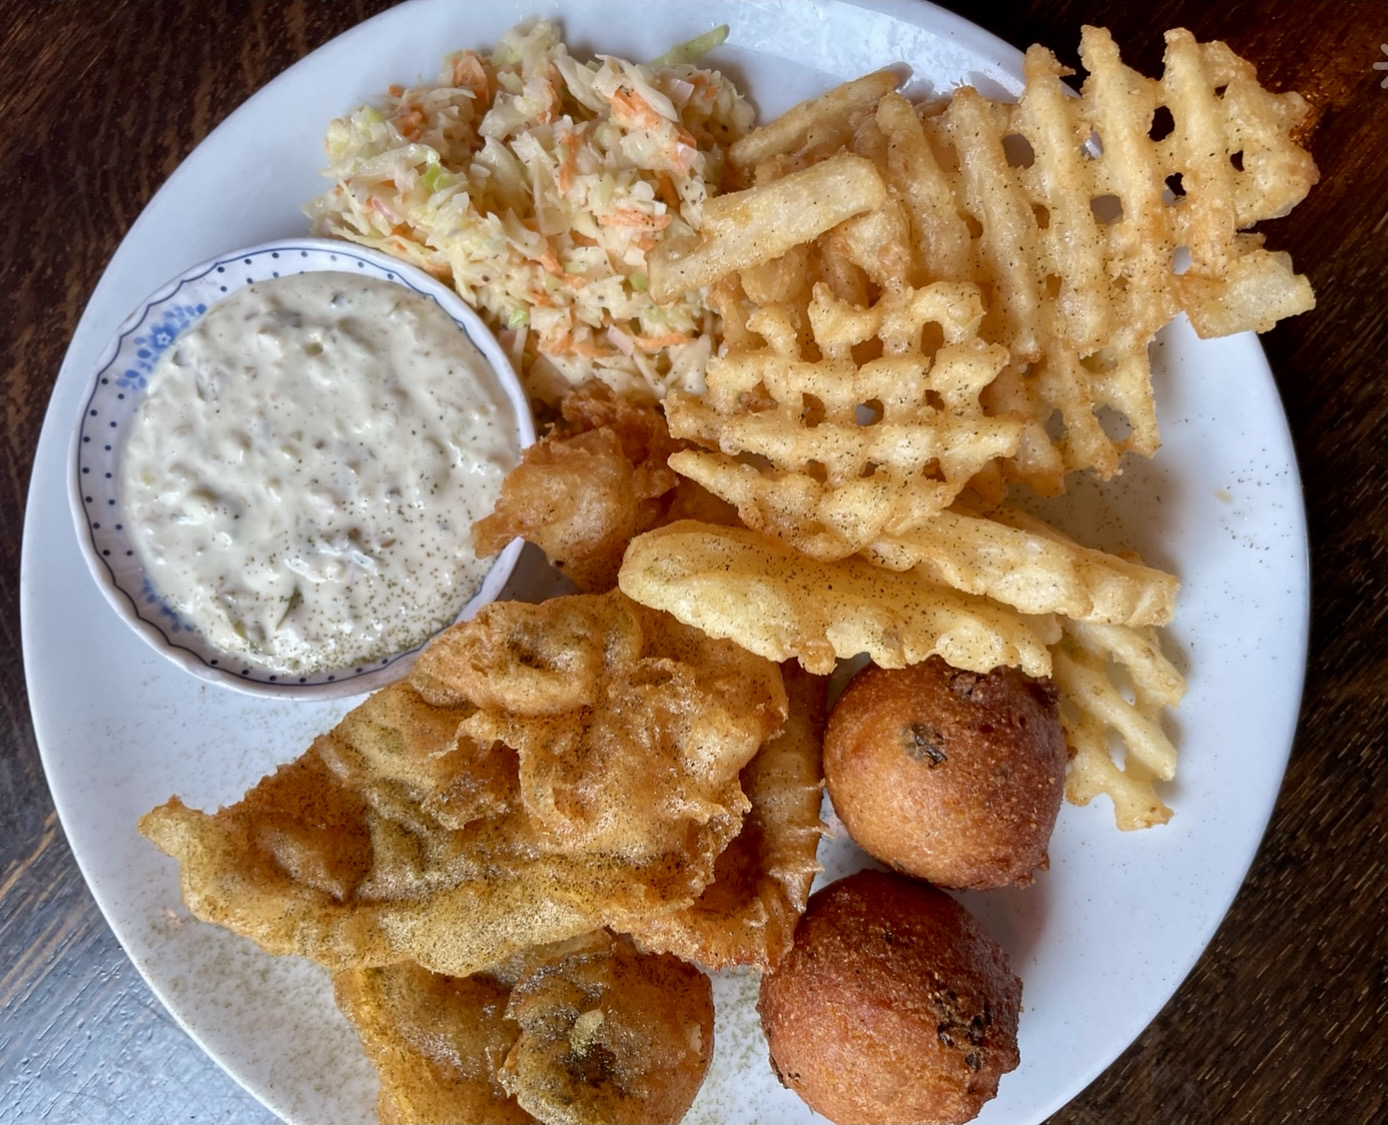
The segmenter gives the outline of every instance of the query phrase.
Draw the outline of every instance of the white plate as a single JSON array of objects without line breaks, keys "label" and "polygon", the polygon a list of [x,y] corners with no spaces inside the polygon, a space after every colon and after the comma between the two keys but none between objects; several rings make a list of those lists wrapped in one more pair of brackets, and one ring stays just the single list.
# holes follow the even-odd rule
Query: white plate
[{"label": "white plate", "polygon": [[[351,1031],[333,1009],[325,973],[296,959],[274,958],[222,930],[192,921],[180,902],[175,865],[135,834],[136,817],[174,793],[205,809],[228,803],[279,762],[295,757],[351,704],[280,704],[205,688],[155,655],[120,622],[86,573],[67,512],[64,457],[81,392],[103,344],[128,311],[129,297],[228,247],[305,233],[300,205],[321,189],[322,136],[327,120],[395,83],[433,78],[445,50],[487,46],[530,12],[561,17],[573,48],[648,58],[723,21],[732,34],[714,58],[752,93],[764,118],[837,80],[904,59],[916,69],[915,91],[972,82],[991,92],[1017,91],[1020,54],[969,24],[920,3],[890,3],[868,13],[841,3],[633,4],[630,19],[599,2],[465,5],[428,0],[393,9],[318,50],[251,98],[186,159],[133,226],[92,296],[59,375],[36,458],[23,546],[22,623],[32,713],[49,780],[70,844],[109,923],[156,993],[207,1051],[274,1111],[292,1122],[371,1120],[375,1084]],[[1169,826],[1120,835],[1106,801],[1062,810],[1048,874],[1031,889],[969,898],[1024,977],[1021,1061],[979,1120],[1029,1122],[1046,1117],[1098,1075],[1156,1014],[1198,958],[1239,888],[1263,832],[1281,780],[1297,717],[1307,636],[1308,580],[1304,512],[1287,425],[1260,346],[1251,335],[1201,343],[1179,323],[1156,346],[1157,387],[1165,445],[1153,461],[1131,466],[1117,487],[1087,489],[1071,528],[1102,547],[1132,547],[1183,577],[1184,589],[1168,645],[1189,676],[1190,693],[1172,724],[1182,754],[1179,781],[1165,794],[1177,813]],[[725,978],[715,983],[719,1009],[715,1063],[688,1121],[813,1121],[813,1114],[774,1080],[752,1006],[754,979]],[[835,875],[857,862],[849,845],[831,840],[821,853]]]}]

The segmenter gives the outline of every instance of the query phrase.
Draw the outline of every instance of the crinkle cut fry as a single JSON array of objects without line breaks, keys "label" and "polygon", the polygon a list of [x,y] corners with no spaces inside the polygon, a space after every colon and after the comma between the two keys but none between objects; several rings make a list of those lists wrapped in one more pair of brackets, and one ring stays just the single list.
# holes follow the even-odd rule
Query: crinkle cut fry
[{"label": "crinkle cut fry", "polygon": [[983,517],[964,510],[947,509],[914,529],[877,539],[863,554],[876,564],[895,570],[916,569],[929,579],[969,593],[986,596],[1029,614],[1056,613],[1075,620],[1136,626],[1170,624],[1180,584],[1175,577],[1135,561],[1076,544],[1039,519],[1019,509],[998,506]]},{"label": "crinkle cut fry", "polygon": [[1058,628],[1050,617],[1028,618],[994,602],[930,583],[915,575],[890,572],[857,557],[828,563],[807,558],[775,538],[744,528],[714,527],[683,520],[636,538],[627,550],[618,586],[636,600],[664,610],[712,635],[732,638],[742,647],[773,660],[797,659],[809,671],[827,675],[838,661],[866,652],[882,667],[900,667],[937,654],[956,667],[982,673],[1003,664],[1019,666],[1031,676],[1050,675],[1051,660],[1047,647]]},{"label": "crinkle cut fry", "polygon": [[[1071,802],[1084,806],[1096,795],[1107,794],[1113,802],[1118,828],[1130,830],[1167,822],[1172,814],[1156,792],[1155,781],[1169,781],[1175,774],[1177,751],[1161,727],[1163,709],[1178,706],[1185,690],[1184,678],[1162,653],[1156,630],[1068,621],[1063,621],[1063,639],[1052,648],[1054,680],[1060,690],[1062,719],[1073,753],[1067,775],[1066,796]],[[1121,748],[1125,760],[1120,766],[1114,757],[1114,745]]]}]

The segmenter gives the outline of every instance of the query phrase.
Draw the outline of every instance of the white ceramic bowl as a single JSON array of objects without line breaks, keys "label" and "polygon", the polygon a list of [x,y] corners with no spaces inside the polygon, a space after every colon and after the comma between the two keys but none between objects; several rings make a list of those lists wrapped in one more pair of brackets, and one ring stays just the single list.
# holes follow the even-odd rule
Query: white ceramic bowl
[{"label": "white ceramic bowl", "polygon": [[[421,271],[381,253],[339,241],[301,237],[235,250],[189,269],[142,302],[115,333],[98,362],[71,444],[69,496],[79,542],[97,583],[120,616],[156,650],[201,680],[242,691],[284,699],[323,699],[369,692],[405,674],[422,645],[363,665],[323,671],[307,676],[281,675],[245,665],[241,658],[220,652],[164,602],[149,581],[122,519],[118,491],[118,467],[129,427],[146,393],[147,381],[161,353],[189,325],[220,299],[254,282],[312,271],[346,271],[398,283],[430,298],[446,311],[492,366],[513,408],[521,448],[534,442],[534,421],[521,383],[501,347],[482,321],[451,289]],[[457,618],[464,621],[499,595],[517,563],[523,543],[517,539],[502,552]]]}]

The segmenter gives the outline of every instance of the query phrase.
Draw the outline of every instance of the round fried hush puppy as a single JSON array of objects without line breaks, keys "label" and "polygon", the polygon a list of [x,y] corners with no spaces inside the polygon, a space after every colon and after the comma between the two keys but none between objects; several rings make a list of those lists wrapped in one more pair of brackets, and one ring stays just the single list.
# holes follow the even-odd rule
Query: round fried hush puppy
[{"label": "round fried hush puppy", "polygon": [[999,1078],[1020,1062],[1016,1036],[1022,987],[1002,951],[966,909],[943,891],[896,873],[866,869],[817,891],[799,922],[791,952],[762,981],[758,1007],[774,1067],[782,1082],[817,1112],[838,1123],[967,1122],[997,1093]]},{"label": "round fried hush puppy", "polygon": [[824,775],[834,808],[857,845],[883,863],[947,888],[979,890],[1032,882],[1033,872],[1047,863],[1047,847],[1062,802],[1067,752],[1054,687],[1011,668],[999,668],[985,675],[955,669],[936,656],[899,670],[867,666],[852,679],[835,704],[824,739]]}]

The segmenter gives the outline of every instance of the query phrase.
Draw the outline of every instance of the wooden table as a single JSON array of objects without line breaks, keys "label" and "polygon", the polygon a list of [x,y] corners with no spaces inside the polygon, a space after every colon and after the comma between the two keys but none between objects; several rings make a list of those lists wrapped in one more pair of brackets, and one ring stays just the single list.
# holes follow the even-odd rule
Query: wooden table
[{"label": "wooden table", "polygon": [[[1158,1018],[1114,1064],[1053,1121],[1371,1122],[1388,1118],[1388,990],[1382,897],[1388,793],[1381,774],[1388,681],[1388,221],[1388,96],[1372,63],[1388,60],[1388,7],[1371,4],[1153,2],[1139,5],[1040,1],[957,9],[1018,46],[1045,41],[1071,62],[1082,23],[1108,24],[1134,66],[1158,73],[1163,28],[1182,25],[1202,39],[1221,38],[1256,64],[1267,86],[1301,90],[1313,106],[1308,136],[1323,182],[1272,234],[1316,286],[1319,308],[1276,327],[1263,341],[1289,416],[1307,496],[1313,568],[1313,626],[1301,723],[1280,800],[1248,880],[1203,958]],[[219,121],[267,80],[327,39],[390,4],[388,0],[209,0],[151,3],[146,0],[2,0],[5,60],[0,72],[0,181],[8,191],[0,266],[3,313],[5,486],[0,491],[0,628],[6,639],[0,675],[0,1121],[273,1121],[178,1030],[129,964],[93,903],[68,849],[44,780],[27,707],[18,622],[20,544],[27,480],[48,397],[74,327],[109,257],[156,188]]]}]

